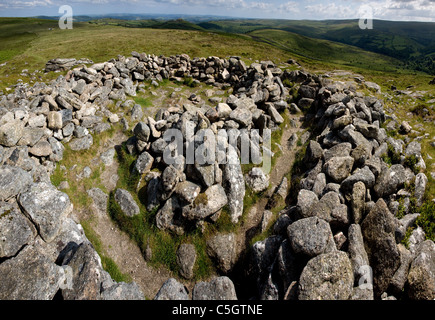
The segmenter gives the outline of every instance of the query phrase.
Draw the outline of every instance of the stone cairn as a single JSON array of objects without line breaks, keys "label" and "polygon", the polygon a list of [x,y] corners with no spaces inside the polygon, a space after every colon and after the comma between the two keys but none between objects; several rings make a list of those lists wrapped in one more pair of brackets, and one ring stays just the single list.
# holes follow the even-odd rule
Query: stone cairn
[{"label": "stone cairn", "polygon": [[[223,103],[210,107],[191,104],[159,110],[154,119],[138,117],[133,137],[127,141],[127,151],[138,156],[133,168],[148,181],[147,210],[158,208],[156,223],[160,229],[182,234],[189,226],[201,227],[203,220],[216,221],[223,206],[228,205],[232,221],[236,223],[242,214],[245,184],[239,159],[240,147],[228,147],[227,163],[187,164],[183,155],[176,154],[177,162],[167,165],[162,154],[170,144],[164,138],[166,130],[191,127],[194,135],[207,128],[217,135],[218,129],[261,130],[276,130],[284,120],[280,113],[287,109],[316,110],[315,119],[320,134],[308,144],[305,161],[309,167],[298,188],[297,203],[281,214],[274,227],[275,235],[253,245],[249,273],[258,288],[257,299],[360,299],[378,297],[399,292],[405,287],[409,298],[434,299],[434,242],[424,239],[419,228],[413,233],[409,250],[400,244],[407,229],[415,223],[417,216],[409,212],[400,221],[394,217],[400,197],[411,198],[402,187],[415,178],[415,197],[421,202],[427,180],[422,172],[416,175],[401,163],[388,167],[381,158],[391,145],[403,157],[413,153],[419,160],[419,166],[424,167],[420,145],[413,141],[406,147],[401,141],[388,137],[380,125],[386,118],[381,101],[358,93],[355,88],[301,71],[283,71],[270,61],[254,63],[247,67],[239,57],[224,59],[213,57],[192,59],[186,55],[166,57],[133,52],[131,57],[120,56],[107,62],[77,67],[49,84],[38,83],[31,87],[25,84],[16,86],[15,92],[0,98],[0,299],[52,299],[60,295],[65,299],[140,299],[144,297],[136,283],[116,283],[102,268],[100,259],[81,228],[72,218],[73,207],[67,195],[57,190],[49,180],[57,162],[63,159],[64,144],[77,151],[89,149],[94,142],[91,133],[101,134],[119,120],[117,114],[109,111],[106,106],[114,102],[117,108],[128,108],[133,116],[139,108],[127,98],[141,89],[145,80],[157,85],[164,79],[180,82],[191,79],[192,83],[203,82],[221,89],[232,88],[233,94]],[[232,281],[226,275],[207,282],[196,283],[192,299],[237,299]],[[188,299],[186,289],[174,279],[168,279],[155,299]],[[227,235],[216,240],[214,255],[224,273],[230,271],[233,264],[219,247],[235,238]],[[114,197],[126,215],[139,213],[128,192],[118,189]],[[297,105],[288,105],[289,93],[284,80],[300,87]],[[246,182],[255,180],[259,170],[252,170]],[[190,270],[185,270],[186,279],[192,276]],[[263,153],[271,151],[257,144]],[[179,252],[191,252],[188,247]],[[160,172],[150,171],[159,166]]]}]

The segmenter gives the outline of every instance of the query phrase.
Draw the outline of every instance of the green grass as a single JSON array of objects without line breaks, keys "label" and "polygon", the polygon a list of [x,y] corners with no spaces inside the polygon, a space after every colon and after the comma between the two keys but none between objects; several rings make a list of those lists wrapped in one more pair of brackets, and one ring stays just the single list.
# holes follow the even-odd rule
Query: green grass
[{"label": "green grass", "polygon": [[421,227],[424,231],[426,235],[426,239],[430,240],[435,241],[435,204],[431,201],[427,201],[427,202],[423,204],[419,211],[420,215],[416,222],[417,225]]},{"label": "green grass", "polygon": [[229,215],[224,209],[217,223],[207,229],[206,233],[202,234],[198,231],[189,232],[181,236],[157,229],[155,222],[155,218],[158,208],[149,213],[146,209],[146,184],[142,184],[138,193],[136,188],[140,178],[132,169],[136,157],[127,153],[124,146],[118,154],[119,165],[118,174],[120,178],[118,181],[117,188],[122,188],[130,191],[133,197],[139,206],[141,213],[133,217],[128,217],[124,215],[119,206],[115,201],[113,192],[109,195],[108,212],[111,217],[123,231],[127,233],[138,245],[144,254],[148,245],[152,248],[152,257],[149,263],[156,268],[163,266],[167,267],[173,274],[178,275],[179,267],[176,262],[176,253],[180,244],[185,243],[191,243],[195,246],[197,253],[197,259],[194,268],[194,280],[205,279],[215,272],[213,265],[205,250],[207,237],[216,232],[224,230],[228,230]]},{"label": "green grass", "polygon": [[[241,20],[231,20],[211,21],[197,24],[205,29],[220,32],[226,32],[246,34],[253,34],[267,30],[273,30],[293,33],[301,37],[310,37],[309,41],[324,40],[354,47],[393,58],[399,61],[400,65],[409,69],[420,70],[434,74],[435,70],[433,55],[435,44],[435,23],[386,21],[374,20],[374,30],[360,30],[358,26],[358,20],[332,20],[320,21],[298,20],[259,19]],[[293,51],[304,50],[303,46],[299,48],[298,43],[294,43]],[[358,57],[352,56],[350,62],[354,62]]]},{"label": "green grass", "polygon": [[382,155],[382,157],[381,157],[384,162],[390,166],[394,164],[399,164],[401,160],[401,156],[399,153],[395,152],[394,148],[389,143],[388,145],[388,149],[387,154]]},{"label": "green grass", "polygon": [[[50,178],[53,185],[58,187],[62,181],[68,181],[69,188],[63,191],[67,194],[76,208],[82,209],[87,207],[91,204],[91,200],[86,191],[96,186],[106,192],[107,190],[101,179],[101,175],[105,168],[103,163],[96,164],[94,161],[98,154],[98,150],[104,143],[107,139],[111,138],[119,127],[118,125],[113,125],[110,129],[102,133],[93,135],[93,145],[88,150],[74,151],[70,148],[68,144],[63,145],[65,148],[62,160],[56,164],[56,166]],[[90,177],[87,178],[77,179],[77,174],[81,173],[86,166],[90,167],[92,171]],[[71,170],[74,166],[75,170]],[[65,170],[61,168],[67,168]]]},{"label": "green grass", "polygon": [[140,95],[133,97],[133,99],[135,102],[143,107],[147,107],[152,106],[152,103],[150,99],[142,96]]},{"label": "green grass", "polygon": [[102,19],[92,20],[88,23],[103,25],[119,26],[133,28],[147,28],[162,29],[185,30],[189,30],[204,31],[204,29],[198,25],[181,19],[164,21],[154,20],[125,20],[109,18]]},{"label": "green grass", "polygon": [[286,51],[290,51],[292,55],[310,59],[325,65],[331,65],[343,67],[353,67],[372,70],[391,72],[395,72],[399,69],[400,61],[384,56],[363,50],[359,48],[336,42],[325,40],[313,39],[283,30],[264,29],[255,31],[249,33],[253,38],[273,45]]}]

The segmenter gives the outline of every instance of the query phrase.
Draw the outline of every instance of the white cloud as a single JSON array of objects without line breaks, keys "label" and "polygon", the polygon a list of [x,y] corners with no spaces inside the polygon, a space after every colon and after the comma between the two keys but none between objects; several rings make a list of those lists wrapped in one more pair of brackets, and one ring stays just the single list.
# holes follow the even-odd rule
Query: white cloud
[{"label": "white cloud", "polygon": [[373,8],[374,18],[382,19],[395,20],[403,20],[426,21],[435,21],[435,0],[387,0],[382,2],[374,1],[367,2],[367,4]]},{"label": "white cloud", "polygon": [[105,8],[119,8],[118,12],[137,12],[142,9],[144,13],[151,7],[155,13],[164,13],[169,11],[173,13],[188,14],[194,12],[201,12],[201,14],[232,15],[231,16],[268,18],[319,19],[359,19],[358,12],[361,5],[368,5],[373,8],[374,19],[435,21],[435,0],[339,0],[335,1],[323,0],[194,0],[1,0],[0,9],[19,10],[43,9],[50,7],[54,9],[64,4],[69,4],[76,10],[83,8],[94,11],[89,13],[97,13]]},{"label": "white cloud", "polygon": [[9,8],[27,8],[44,6],[48,6],[53,4],[54,3],[50,0],[34,0],[30,1],[22,0],[7,0],[0,4],[0,7]]},{"label": "white cloud", "polygon": [[314,15],[313,18],[332,19],[338,19],[353,18],[357,17],[358,7],[356,6],[342,5],[338,5],[335,3],[326,3],[328,4],[319,3],[310,5],[306,6],[305,7],[306,12]]},{"label": "white cloud", "polygon": [[296,13],[300,12],[299,5],[297,2],[291,1],[282,4],[278,6],[278,11],[288,13]]}]

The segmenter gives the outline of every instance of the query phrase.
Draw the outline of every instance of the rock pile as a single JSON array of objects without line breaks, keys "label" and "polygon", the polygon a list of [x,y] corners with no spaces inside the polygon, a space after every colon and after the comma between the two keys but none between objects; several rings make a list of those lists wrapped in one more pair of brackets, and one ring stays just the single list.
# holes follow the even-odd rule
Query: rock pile
[{"label": "rock pile", "polygon": [[[270,62],[252,65],[248,69],[239,58],[222,59],[215,57],[190,59],[186,54],[168,58],[132,52],[132,57],[119,57],[108,62],[75,68],[49,84],[38,83],[31,87],[26,84],[17,85],[15,93],[0,96],[0,161],[2,173],[0,179],[1,223],[5,225],[1,230],[2,244],[0,262],[1,274],[11,280],[2,282],[2,299],[50,299],[59,294],[66,299],[107,299],[140,298],[142,294],[135,284],[116,284],[102,268],[99,257],[86,238],[80,226],[74,223],[70,215],[72,208],[67,195],[55,189],[50,183],[50,175],[58,162],[63,159],[64,144],[77,151],[89,149],[93,143],[92,133],[98,134],[110,128],[111,124],[119,121],[118,115],[110,112],[106,107],[115,99],[118,107],[130,106],[132,117],[140,121],[134,129],[135,142],[131,151],[139,154],[134,168],[141,174],[149,172],[153,165],[165,165],[161,157],[168,143],[162,139],[166,130],[187,123],[194,123],[194,134],[201,128],[273,128],[283,121],[277,110],[282,111],[286,106],[285,100],[288,94],[279,77],[283,72]],[[160,176],[156,175],[149,184],[150,194],[148,207],[152,208],[163,202],[156,223],[159,228],[183,232],[173,218],[180,208],[185,219],[196,222],[217,214],[224,205],[229,205],[234,223],[242,215],[245,185],[237,152],[234,148],[229,154],[234,162],[220,168],[215,163],[203,166],[195,165],[185,166],[181,156],[174,165],[165,166]],[[144,119],[140,108],[127,102],[127,96],[135,96],[141,81],[152,80],[154,85],[168,78],[177,81],[189,78],[222,88],[236,87],[237,91],[227,102],[213,107],[199,109],[192,104],[176,110],[160,110],[155,119]],[[138,207],[127,190],[117,190],[115,197],[123,210],[130,216],[138,213]],[[55,59],[47,64],[46,71],[71,69],[76,64],[92,63],[73,59]],[[40,267],[29,273],[26,264]],[[191,272],[191,265],[186,271],[187,278]],[[86,261],[88,268],[80,268]],[[62,284],[67,282],[72,285],[66,287]]]},{"label": "rock pile", "polygon": [[[139,154],[134,167],[138,173],[145,176],[146,181],[153,180],[148,184],[147,195],[147,209],[151,210],[160,205],[156,223],[159,228],[181,234],[191,222],[198,223],[207,218],[217,220],[221,208],[228,205],[233,223],[237,222],[243,211],[243,201],[245,194],[245,184],[239,158],[242,151],[241,147],[223,144],[224,159],[215,146],[223,136],[218,136],[218,132],[237,129],[249,133],[251,129],[274,129],[284,121],[279,112],[287,108],[288,89],[283,86],[280,76],[284,72],[271,63],[253,64],[248,68],[237,58],[224,59],[214,58],[189,60],[183,55],[165,60],[159,59],[141,68],[154,67],[148,72],[136,66],[133,70],[133,77],[137,78],[137,73],[141,71],[149,77],[152,70],[158,71],[157,76],[175,78],[179,76],[188,77],[211,84],[221,88],[235,86],[236,92],[228,97],[225,103],[219,103],[214,107],[205,105],[197,106],[190,104],[159,111],[154,119],[150,117],[138,123],[133,131],[136,135],[127,142],[131,147],[130,152]],[[171,164],[166,163],[163,155],[166,149],[171,147],[169,139],[165,138],[169,130],[179,130],[183,136],[182,143],[190,141],[188,131],[191,130],[192,149],[187,143],[180,151],[174,150],[175,163]],[[263,190],[268,187],[268,181],[259,167],[251,172],[253,188]],[[214,153],[209,161],[201,163],[195,160],[188,163],[186,158],[202,149]],[[159,168],[161,173],[149,172],[154,168]],[[139,66],[142,61],[148,61],[143,57],[136,62]],[[212,136],[204,137],[206,128]],[[155,70],[156,65],[169,66],[164,68],[160,67]]]},{"label": "rock pile", "polygon": [[[420,236],[408,251],[401,243],[409,227],[413,226],[419,214],[413,214],[410,198],[420,199],[426,187],[426,177],[424,173],[415,174],[406,164],[406,156],[412,154],[420,161],[416,168],[425,168],[421,155],[421,145],[414,140],[405,147],[403,141],[389,138],[381,125],[387,116],[383,110],[382,101],[361,95],[353,87],[312,77],[300,83],[298,107],[303,108],[308,104],[315,110],[313,139],[307,145],[304,161],[306,171],[301,178],[299,185],[293,187],[296,203],[280,216],[276,224],[277,234],[253,245],[252,252],[250,274],[258,289],[257,297],[263,299],[341,299],[405,298],[416,299],[415,291],[421,289],[419,299],[435,298],[435,282],[433,262],[427,262],[421,271],[414,271],[422,260],[433,256],[434,243]],[[399,163],[389,166],[383,161],[392,147],[396,151]],[[400,220],[395,217],[399,206],[399,200],[408,205],[403,208],[404,217]],[[414,194],[407,191],[405,186],[415,184]],[[422,233],[421,228],[417,228],[413,233]]]},{"label": "rock pile", "polygon": [[[156,217],[157,228],[180,234],[192,227],[201,227],[204,220],[216,221],[222,208],[228,205],[232,221],[236,223],[242,214],[245,185],[240,163],[242,145],[241,138],[233,145],[224,142],[225,152],[204,163],[188,163],[189,144],[185,143],[191,134],[194,149],[211,150],[212,141],[220,141],[219,130],[237,129],[242,133],[275,128],[284,121],[280,113],[287,108],[294,110],[316,110],[312,116],[319,132],[314,140],[309,141],[304,160],[306,171],[295,191],[297,202],[279,217],[274,228],[276,234],[253,245],[249,272],[258,289],[256,297],[263,299],[365,299],[405,295],[413,299],[434,299],[434,242],[425,239],[420,227],[411,236],[409,250],[399,244],[419,216],[412,213],[411,196],[421,205],[427,181],[424,173],[415,174],[406,164],[407,157],[414,156],[418,161],[417,168],[425,168],[419,143],[415,140],[406,145],[400,140],[389,138],[381,125],[386,118],[381,100],[361,95],[352,87],[300,71],[283,71],[270,61],[245,65],[240,58],[191,58],[186,55],[166,57],[133,52],[131,57],[120,56],[107,62],[78,67],[49,84],[19,85],[13,93],[0,97],[0,278],[0,299],[50,299],[61,296],[65,299],[139,299],[143,296],[136,284],[115,283],[102,268],[100,259],[80,227],[71,217],[72,207],[68,196],[50,185],[50,176],[57,162],[63,159],[64,143],[74,150],[87,150],[93,145],[92,133],[99,134],[120,120],[119,114],[108,111],[107,106],[114,101],[117,108],[127,108],[137,123],[133,129],[134,136],[127,142],[127,151],[138,156],[133,169],[147,181],[147,210],[159,207]],[[159,110],[155,117],[144,119],[141,108],[126,97],[135,96],[144,80],[157,85],[164,80],[203,82],[221,89],[232,88],[233,93],[224,103],[217,101],[214,106],[200,105],[195,96],[191,97],[191,104]],[[196,299],[236,299],[234,284],[225,276],[196,284],[192,297]],[[228,273],[234,264],[234,234],[219,235],[208,242],[207,249],[223,273]],[[176,256],[184,277],[191,279],[197,253],[188,246],[179,248]],[[185,287],[171,278],[161,289],[155,299],[188,299]],[[135,216],[140,210],[127,190],[117,189],[114,197],[126,215]],[[259,192],[268,188],[268,176],[254,168],[245,181],[252,189]],[[174,129],[180,130],[183,140],[181,151],[172,145],[166,134]],[[288,105],[289,90],[283,83],[297,83],[299,98],[296,104]],[[248,134],[248,145],[264,154],[271,151]],[[393,149],[397,162],[389,167],[383,159]],[[399,220],[394,216],[399,209],[399,199],[404,205],[405,217]],[[415,190],[413,195],[404,187],[415,180]],[[52,64],[70,66],[71,61],[59,61]],[[168,150],[175,161],[169,164],[166,157]],[[204,131],[213,133],[204,140]],[[225,164],[215,159],[227,159]]]}]

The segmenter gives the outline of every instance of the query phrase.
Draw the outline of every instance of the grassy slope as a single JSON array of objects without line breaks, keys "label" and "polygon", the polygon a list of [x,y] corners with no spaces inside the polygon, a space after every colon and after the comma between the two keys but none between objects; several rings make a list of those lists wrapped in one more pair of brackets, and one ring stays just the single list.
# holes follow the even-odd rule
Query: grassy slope
[{"label": "grassy slope", "polygon": [[400,61],[389,57],[365,51],[359,48],[331,41],[314,39],[310,38],[286,31],[271,29],[264,29],[248,33],[248,35],[271,44],[282,49],[290,52],[294,55],[297,55],[329,65],[334,66],[338,65],[343,66],[349,66],[364,69],[393,72],[397,72],[399,69]]},{"label": "grassy slope", "polygon": [[230,20],[212,21],[198,24],[205,29],[223,32],[240,33],[247,33],[258,30],[270,29],[272,28],[291,32],[316,39],[329,40],[358,47],[364,50],[387,55],[407,63],[410,69],[421,70],[435,74],[435,68],[433,52],[435,52],[435,23],[413,22],[401,22],[374,20],[374,26],[373,30],[361,30],[358,25],[358,20],[329,20],[323,21],[279,20],[255,19],[253,20]]},{"label": "grassy slope", "polygon": [[[387,48],[401,50],[400,46],[405,46],[420,50],[423,48],[433,48],[428,52],[432,52],[435,44],[435,23],[413,22],[401,22],[374,20],[374,26],[373,30],[360,30],[358,24],[358,20],[326,20],[322,21],[302,20],[280,20],[258,19],[252,19],[250,20],[230,20],[212,21],[198,24],[206,29],[216,30],[234,33],[246,33],[256,30],[273,28],[292,32],[312,38],[333,40],[349,44],[356,45],[360,39],[367,37],[373,39],[374,44],[378,39],[386,42],[376,44],[377,49]],[[421,53],[427,53],[424,49]]]},{"label": "grassy slope", "polygon": [[144,28],[167,29],[192,30],[201,31],[205,31],[202,27],[198,25],[181,19],[175,20],[162,21],[154,19],[146,20],[125,20],[109,18],[99,19],[90,21],[90,23],[104,25],[122,26],[126,27],[139,28]]},{"label": "grassy slope", "polygon": [[23,19],[13,18],[2,18],[0,21],[0,64],[25,51],[30,42],[38,37],[37,33],[53,28],[57,26],[57,22],[39,19],[26,19],[26,23],[23,23]]}]

